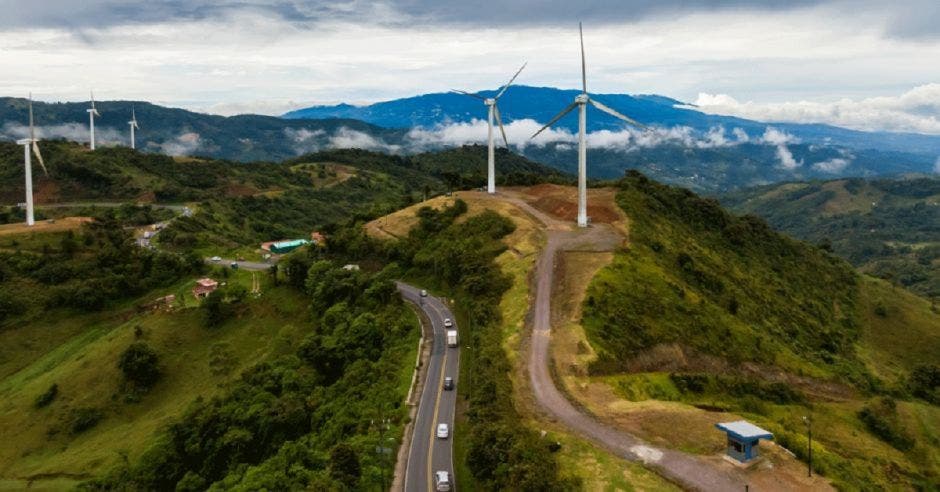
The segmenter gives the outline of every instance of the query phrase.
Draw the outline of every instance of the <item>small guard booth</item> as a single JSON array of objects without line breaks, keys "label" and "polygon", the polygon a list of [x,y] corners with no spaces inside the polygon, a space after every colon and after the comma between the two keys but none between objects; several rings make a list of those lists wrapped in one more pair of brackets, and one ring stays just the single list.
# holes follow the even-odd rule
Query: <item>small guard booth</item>
[{"label": "small guard booth", "polygon": [[746,421],[741,420],[736,422],[720,423],[716,424],[716,427],[727,434],[727,454],[726,458],[736,464],[749,465],[756,461],[759,456],[759,449],[758,444],[760,439],[773,439],[772,433]]}]

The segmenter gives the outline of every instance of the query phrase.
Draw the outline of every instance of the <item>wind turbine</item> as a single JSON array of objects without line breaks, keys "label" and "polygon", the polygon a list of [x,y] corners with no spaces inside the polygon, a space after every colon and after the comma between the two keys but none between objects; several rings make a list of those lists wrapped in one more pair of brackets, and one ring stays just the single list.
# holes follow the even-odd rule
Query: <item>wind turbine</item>
[{"label": "wind turbine", "polygon": [[525,62],[520,69],[513,76],[499,91],[493,98],[485,98],[475,93],[471,93],[459,90],[452,91],[481,100],[482,100],[488,109],[488,176],[487,193],[492,194],[496,193],[495,180],[495,164],[494,131],[493,125],[495,117],[507,149],[509,145],[501,119],[497,104],[498,99],[504,94],[511,84],[526,66]]},{"label": "wind turbine", "polygon": [[586,88],[586,67],[584,51],[583,34],[581,23],[579,23],[579,31],[581,43],[582,78],[582,93],[576,96],[574,101],[534,134],[530,139],[534,138],[543,131],[558,121],[577,106],[579,110],[579,134],[578,139],[579,143],[578,156],[578,211],[577,222],[579,227],[586,227],[588,223],[586,197],[586,126],[587,122],[586,117],[587,104],[591,104],[598,109],[636,127],[645,128],[642,124],[589,97]]},{"label": "wind turbine", "polygon": [[32,166],[31,157],[34,152],[45,174],[48,175],[38,145],[38,141],[35,137],[34,121],[32,103],[32,96],[30,92],[29,99],[29,138],[17,140],[16,144],[24,146],[24,163],[26,206],[26,220],[27,226],[33,226],[35,222],[34,217],[32,182]]},{"label": "wind turbine", "polygon": [[135,140],[135,129],[139,129],[139,127],[136,118],[135,110],[132,106],[132,119],[128,122],[130,129],[130,145],[131,149],[136,149]]},{"label": "wind turbine", "polygon": [[95,107],[95,102],[93,94],[93,90],[91,93],[91,107],[85,111],[89,112],[90,122],[90,150],[95,150],[95,116],[101,116],[98,112]]}]

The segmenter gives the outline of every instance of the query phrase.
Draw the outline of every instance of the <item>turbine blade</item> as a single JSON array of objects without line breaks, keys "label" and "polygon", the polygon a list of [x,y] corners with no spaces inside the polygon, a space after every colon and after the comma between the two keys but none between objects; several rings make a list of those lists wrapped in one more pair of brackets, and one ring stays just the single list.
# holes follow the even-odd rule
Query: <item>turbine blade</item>
[{"label": "turbine blade", "polygon": [[93,93],[93,91],[91,91],[91,109],[95,110],[95,101]]},{"label": "turbine blade", "polygon": [[577,106],[577,102],[573,102],[558,114],[551,120],[534,134],[530,139],[534,139],[536,136],[559,120]]},{"label": "turbine blade", "polygon": [[45,175],[48,176],[48,173],[46,168],[41,154],[39,148],[38,144],[34,139],[31,145],[33,153],[36,156],[39,163],[42,168]]},{"label": "turbine blade", "polygon": [[497,105],[494,103],[494,114],[495,118],[500,130],[502,137],[508,150],[509,146],[508,141],[500,115],[500,113]]},{"label": "turbine blade", "polygon": [[598,109],[632,125],[641,128],[646,128],[646,126],[632,119],[597,101],[593,99],[589,99],[589,102],[593,105]]},{"label": "turbine blade", "polygon": [[586,86],[586,70],[585,53],[583,39],[583,30],[581,22],[579,22],[579,32],[581,48],[582,74],[582,81],[583,93],[587,93]]},{"label": "turbine blade", "polygon": [[525,62],[517,72],[513,76],[502,88],[495,97],[494,99],[498,99],[502,96],[517,77],[526,66],[528,62]]},{"label": "turbine blade", "polygon": [[474,98],[481,100],[485,100],[485,98],[477,94],[471,93],[464,91],[455,89],[451,91],[453,92],[465,95]]}]

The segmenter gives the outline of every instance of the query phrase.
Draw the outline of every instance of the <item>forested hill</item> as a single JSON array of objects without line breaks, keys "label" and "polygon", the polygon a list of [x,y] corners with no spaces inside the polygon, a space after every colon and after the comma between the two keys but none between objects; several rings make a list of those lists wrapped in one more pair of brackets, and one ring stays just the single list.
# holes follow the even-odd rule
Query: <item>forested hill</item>
[{"label": "forested hill", "polygon": [[898,179],[848,179],[790,183],[761,187],[724,195],[720,200],[738,213],[753,213],[761,216],[777,229],[832,250],[866,272],[903,285],[922,295],[940,299],[940,177],[921,176]]},{"label": "forested hill", "polygon": [[[96,121],[96,142],[102,147],[118,145],[129,146],[129,121],[133,110],[141,127],[136,133],[137,147],[143,151],[173,155],[197,155],[241,161],[279,160],[335,145],[368,147],[367,137],[393,142],[401,138],[404,131],[383,128],[357,120],[331,118],[315,120],[291,120],[259,115],[241,115],[226,117],[161,106],[141,101],[100,101],[95,104],[101,115]],[[87,103],[47,103],[36,101],[34,105],[35,120],[43,138],[62,138],[78,142],[89,142]],[[11,141],[24,136],[28,122],[27,99],[0,97],[0,138]]]},{"label": "forested hill", "polygon": [[928,301],[889,283],[856,273],[848,263],[823,249],[785,236],[754,216],[735,216],[713,201],[632,173],[620,182],[616,201],[631,219],[630,250],[621,252],[592,280],[584,304],[583,325],[597,357],[590,370],[628,400],[673,400],[668,408],[679,408],[681,417],[657,416],[657,420],[670,422],[669,441],[680,442],[697,429],[685,422],[714,422],[716,411],[730,411],[773,432],[775,441],[805,459],[806,440],[801,415],[811,415],[814,427],[813,456],[813,467],[842,490],[909,488],[929,488],[940,472],[937,460],[921,460],[920,456],[937,456],[936,426],[940,412],[940,311]]}]

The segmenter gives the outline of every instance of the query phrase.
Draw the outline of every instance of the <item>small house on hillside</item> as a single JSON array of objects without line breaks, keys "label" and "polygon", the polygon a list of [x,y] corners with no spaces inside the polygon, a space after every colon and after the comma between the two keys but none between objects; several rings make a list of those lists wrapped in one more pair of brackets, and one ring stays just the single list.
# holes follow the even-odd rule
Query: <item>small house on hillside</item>
[{"label": "small house on hillside", "polygon": [[359,265],[357,264],[347,264],[342,267],[343,270],[350,271],[359,271],[360,269]]},{"label": "small house on hillside", "polygon": [[736,422],[720,423],[716,424],[717,428],[723,431],[727,434],[727,442],[726,459],[736,464],[750,465],[759,458],[759,441],[762,439],[773,439],[773,434],[768,431],[746,421],[741,420]]},{"label": "small house on hillside", "polygon": [[316,245],[321,246],[325,245],[325,236],[321,233],[317,231],[313,231],[311,234],[311,242]]},{"label": "small house on hillside", "polygon": [[207,296],[218,288],[218,282],[210,278],[202,278],[198,280],[197,279],[196,284],[192,290],[194,297],[199,298],[203,298]]}]

